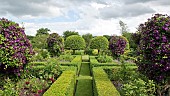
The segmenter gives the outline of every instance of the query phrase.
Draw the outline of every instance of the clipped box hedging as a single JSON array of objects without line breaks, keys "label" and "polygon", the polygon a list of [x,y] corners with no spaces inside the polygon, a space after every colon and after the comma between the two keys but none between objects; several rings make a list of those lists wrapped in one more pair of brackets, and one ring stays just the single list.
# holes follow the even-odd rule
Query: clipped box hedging
[{"label": "clipped box hedging", "polygon": [[108,77],[104,70],[100,68],[93,68],[93,75],[94,81],[93,79],[94,92],[94,96],[120,96],[120,94],[119,93],[111,82]]},{"label": "clipped box hedging", "polygon": [[74,71],[77,75],[77,67],[75,66],[60,66],[62,72],[65,71]]},{"label": "clipped box hedging", "polygon": [[84,62],[88,62],[89,60],[89,55],[83,55],[82,58],[83,63]]},{"label": "clipped box hedging", "polygon": [[51,86],[43,95],[44,96],[73,96],[75,88],[75,79],[76,81],[75,77],[76,73],[73,71],[64,71],[62,74]]},{"label": "clipped box hedging", "polygon": [[[106,67],[117,66],[121,66],[121,63],[119,62],[105,63],[99,63],[95,56],[90,56],[90,66],[91,68],[96,67],[103,67],[101,66],[105,67],[108,66]],[[134,66],[134,68],[136,68],[136,64],[131,62],[126,62],[125,60],[125,65],[128,66]]]},{"label": "clipped box hedging", "polygon": [[46,62],[30,62],[29,65],[34,65],[35,66],[42,65],[46,65]]},{"label": "clipped box hedging", "polygon": [[71,67],[72,66],[77,67],[77,73],[79,73],[81,65],[82,60],[81,55],[75,55],[75,58],[70,62],[60,62],[60,65],[63,66],[70,66]]}]

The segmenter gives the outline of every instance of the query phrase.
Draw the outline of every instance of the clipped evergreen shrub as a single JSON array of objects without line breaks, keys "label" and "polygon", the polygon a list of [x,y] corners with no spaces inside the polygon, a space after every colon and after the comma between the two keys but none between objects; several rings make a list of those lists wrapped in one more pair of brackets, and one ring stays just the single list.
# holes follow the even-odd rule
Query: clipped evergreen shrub
[{"label": "clipped evergreen shrub", "polygon": [[94,49],[98,49],[100,53],[100,49],[101,50],[109,49],[108,48],[109,43],[107,38],[102,36],[98,36],[94,38],[91,40],[91,43],[90,48]]},{"label": "clipped evergreen shrub", "polygon": [[65,42],[65,48],[70,49],[71,49],[73,50],[73,54],[75,54],[75,50],[77,50],[84,49],[86,45],[85,42],[85,41],[81,36],[77,35],[72,35],[68,37]]}]

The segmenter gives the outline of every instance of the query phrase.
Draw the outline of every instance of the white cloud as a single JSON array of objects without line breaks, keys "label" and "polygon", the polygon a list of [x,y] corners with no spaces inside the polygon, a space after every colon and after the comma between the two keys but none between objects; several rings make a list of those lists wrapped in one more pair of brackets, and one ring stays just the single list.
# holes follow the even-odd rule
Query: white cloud
[{"label": "white cloud", "polygon": [[[169,0],[63,0],[14,0],[16,1],[10,0],[0,0],[0,16],[5,17],[16,22],[20,23],[24,22],[25,30],[26,30],[26,34],[31,35],[35,35],[37,30],[42,27],[46,28],[50,28],[51,32],[56,32],[62,35],[62,32],[67,30],[78,31],[80,34],[91,33],[94,35],[105,35],[103,34],[111,35],[115,34],[120,35],[119,20],[121,20],[128,25],[130,31],[135,32],[137,27],[141,23],[143,23],[155,13],[157,13],[170,14],[170,10],[169,12],[170,7],[166,5],[170,5]],[[61,23],[61,20],[57,20],[55,19],[60,19],[66,18],[68,19],[64,19]],[[69,12],[73,12],[72,14],[68,14]]]}]

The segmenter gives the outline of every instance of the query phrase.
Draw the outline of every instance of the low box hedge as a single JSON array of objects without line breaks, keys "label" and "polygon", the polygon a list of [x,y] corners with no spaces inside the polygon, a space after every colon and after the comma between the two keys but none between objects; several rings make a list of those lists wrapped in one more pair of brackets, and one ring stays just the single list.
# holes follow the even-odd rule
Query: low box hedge
[{"label": "low box hedge", "polygon": [[[108,63],[99,63],[97,59],[96,60],[95,56],[90,56],[90,65],[91,69],[94,67],[107,67],[105,66],[109,67],[116,66],[121,66],[121,63],[116,62]],[[136,68],[136,64],[134,63],[125,61],[125,65],[128,66],[134,66],[134,68]]]},{"label": "low box hedge", "polygon": [[115,87],[108,78],[108,77],[104,70],[100,68],[93,68],[93,74],[94,82],[93,80],[94,92],[94,96],[120,96],[119,92],[117,91]]},{"label": "low box hedge", "polygon": [[75,77],[76,73],[73,71],[64,71],[61,75],[51,86],[43,95],[44,96],[73,96],[75,88],[75,83],[76,79]]},{"label": "low box hedge", "polygon": [[[69,67],[74,66],[72,67],[77,67],[77,75],[79,73],[81,65],[82,60],[81,55],[75,55],[75,58],[70,62],[60,62],[61,67],[64,66],[68,67],[69,65]],[[66,69],[67,69],[67,68],[66,67]]]},{"label": "low box hedge", "polygon": [[85,62],[89,62],[89,55],[83,55],[82,57],[82,61]]}]

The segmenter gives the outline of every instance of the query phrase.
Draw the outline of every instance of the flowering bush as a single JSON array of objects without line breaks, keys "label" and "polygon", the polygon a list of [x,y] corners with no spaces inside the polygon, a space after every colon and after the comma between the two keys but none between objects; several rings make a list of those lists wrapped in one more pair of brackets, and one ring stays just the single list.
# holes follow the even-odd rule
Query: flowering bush
[{"label": "flowering bush", "polygon": [[51,33],[47,39],[47,48],[51,55],[52,56],[59,56],[64,50],[64,39],[56,33],[52,33],[52,35]]},{"label": "flowering bush", "polygon": [[155,14],[153,17],[143,24],[140,25],[141,31],[140,30],[141,36],[140,44],[138,50],[140,56],[138,59],[137,63],[139,71],[144,74],[151,79],[159,83],[163,81],[167,81],[170,75],[170,17],[166,15],[159,14]]},{"label": "flowering bush", "polygon": [[129,43],[127,39],[125,37],[121,36],[112,36],[110,40],[109,47],[109,48],[112,52],[113,56],[118,57],[126,52],[128,52],[129,48]]},{"label": "flowering bush", "polygon": [[14,73],[20,75],[20,73],[23,69],[26,64],[27,64],[31,57],[33,53],[32,46],[29,41],[26,37],[25,33],[24,32],[24,28],[19,27],[19,24],[16,23],[8,20],[8,19],[3,18],[1,19],[0,20],[0,72],[7,73]]}]

